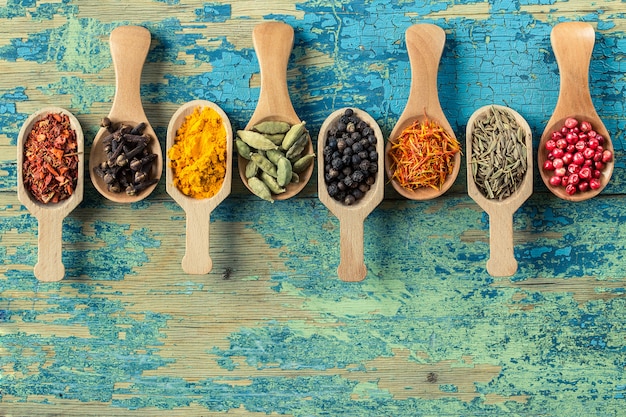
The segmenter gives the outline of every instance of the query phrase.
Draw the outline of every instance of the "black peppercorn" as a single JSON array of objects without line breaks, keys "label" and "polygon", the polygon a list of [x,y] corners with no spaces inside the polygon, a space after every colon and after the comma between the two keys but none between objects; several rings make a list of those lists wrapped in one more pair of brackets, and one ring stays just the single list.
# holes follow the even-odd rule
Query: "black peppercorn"
[{"label": "black peppercorn", "polygon": [[364,181],[365,179],[365,174],[362,172],[364,171],[356,170],[351,175],[352,180],[357,183],[360,183]]},{"label": "black peppercorn", "polygon": [[344,200],[344,204],[349,205],[351,205],[355,203],[356,199],[352,194],[347,194]]},{"label": "black peppercorn", "polygon": [[338,159],[332,159],[331,163],[331,167],[334,169],[339,170],[343,168],[344,164],[342,160],[343,159],[336,158]]},{"label": "black peppercorn", "polygon": [[358,200],[362,198],[364,194],[359,188],[358,188],[351,190],[351,195],[355,197],[356,200]]},{"label": "black peppercorn", "polygon": [[346,109],[338,121],[329,128],[326,145],[323,150],[325,167],[324,175],[329,195],[335,199],[349,205],[353,204],[364,196],[370,189],[375,180],[374,174],[378,171],[378,153],[376,149],[377,139],[372,128],[365,121],[360,119],[352,109]]}]

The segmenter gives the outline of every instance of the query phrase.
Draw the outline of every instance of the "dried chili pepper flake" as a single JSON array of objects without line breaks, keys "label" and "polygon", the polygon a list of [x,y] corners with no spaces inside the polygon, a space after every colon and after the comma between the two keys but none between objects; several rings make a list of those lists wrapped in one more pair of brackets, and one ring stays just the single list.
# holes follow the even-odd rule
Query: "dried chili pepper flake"
[{"label": "dried chili pepper flake", "polygon": [[58,202],[69,198],[74,192],[78,178],[78,166],[77,141],[76,132],[71,128],[69,116],[59,113],[49,113],[42,119],[35,122],[24,144],[23,178],[25,187],[35,199],[45,204]]}]

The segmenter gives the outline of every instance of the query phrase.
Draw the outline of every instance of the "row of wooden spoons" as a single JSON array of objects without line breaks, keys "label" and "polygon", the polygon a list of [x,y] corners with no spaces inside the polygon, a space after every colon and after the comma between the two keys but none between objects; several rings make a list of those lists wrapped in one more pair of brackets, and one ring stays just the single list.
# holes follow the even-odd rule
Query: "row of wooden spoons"
[{"label": "row of wooden spoons", "polygon": [[[445,33],[440,27],[430,24],[416,24],[406,31],[406,44],[411,66],[411,85],[406,107],[392,131],[385,151],[383,136],[375,120],[365,112],[355,109],[358,116],[373,128],[378,139],[379,166],[389,167],[389,160],[383,160],[394,139],[410,124],[426,117],[439,123],[455,138],[454,132],[447,120],[440,105],[437,88],[437,72],[445,42]],[[541,166],[546,157],[543,146],[550,134],[567,117],[576,115],[592,122],[610,145],[610,138],[592,104],[588,87],[588,68],[594,41],[594,31],[589,24],[572,22],[555,25],[551,37],[561,76],[561,88],[557,105],[541,139],[538,162]],[[209,225],[211,211],[228,196],[231,190],[233,133],[227,115],[214,103],[206,101],[192,101],[182,106],[173,116],[168,126],[166,145],[168,149],[172,146],[176,132],[186,117],[198,106],[210,106],[221,115],[227,130],[227,173],[222,189],[211,199],[195,199],[184,195],[174,186],[169,161],[166,157],[166,190],[185,211],[187,218],[186,252],[182,261],[183,271],[192,274],[206,274],[212,269],[209,247]],[[287,66],[294,39],[293,27],[279,22],[268,22],[258,25],[253,32],[253,41],[261,71],[261,86],[258,104],[246,128],[267,120],[279,120],[294,124],[301,122],[292,105],[287,88]],[[320,200],[340,221],[340,263],[337,274],[343,281],[359,281],[365,278],[367,271],[363,257],[363,221],[383,199],[384,173],[379,169],[375,184],[356,205],[346,206],[330,197],[325,187],[322,153],[328,128],[343,112],[342,108],[330,115],[320,129],[318,140],[318,192]],[[43,281],[57,281],[63,278],[64,270],[61,258],[61,222],[83,199],[83,174],[81,170],[75,194],[64,202],[48,206],[35,201],[24,188],[21,173],[23,142],[35,121],[50,112],[70,113],[63,109],[47,108],[31,116],[22,127],[18,142],[18,197],[39,221],[39,257],[34,276]],[[109,116],[110,121],[134,124],[147,121],[139,94],[142,68],[150,45],[150,32],[144,28],[135,26],[121,26],[111,32],[110,45],[116,76],[116,93]],[[512,215],[532,193],[532,174],[530,169],[519,191],[503,201],[489,200],[479,192],[468,174],[468,193],[490,216],[490,258],[486,267],[491,275],[512,275],[518,268],[513,254]],[[426,189],[411,192],[391,181],[397,192],[409,199],[420,200],[435,198],[447,191],[455,181],[461,165],[461,153],[455,156],[454,169],[440,190]],[[95,188],[109,200],[125,203],[137,201],[151,193],[151,188],[136,196],[109,192],[101,179],[91,174]],[[95,137],[90,154],[89,172],[104,159],[102,139],[107,133],[103,127]],[[312,164],[298,183],[291,185],[281,199],[293,197],[305,186],[312,174]],[[152,178],[159,178],[163,167],[163,157],[158,141],[153,139],[151,152],[158,154],[158,163],[153,165]],[[527,130],[528,163],[532,168],[532,137],[527,122],[513,110],[520,124]],[[79,139],[80,165],[84,163],[82,130],[74,116],[70,114],[71,121]],[[589,198],[599,193],[609,180],[613,167],[611,163],[604,171],[601,189],[582,195],[576,199]],[[471,154],[471,123],[486,107],[476,111],[468,124],[468,159]],[[239,169],[243,183],[248,186],[243,170],[247,161],[239,157]],[[551,191],[563,199],[575,200],[554,188],[544,179]],[[148,122],[146,132],[156,137]],[[309,152],[313,152],[313,145],[309,142]]]}]

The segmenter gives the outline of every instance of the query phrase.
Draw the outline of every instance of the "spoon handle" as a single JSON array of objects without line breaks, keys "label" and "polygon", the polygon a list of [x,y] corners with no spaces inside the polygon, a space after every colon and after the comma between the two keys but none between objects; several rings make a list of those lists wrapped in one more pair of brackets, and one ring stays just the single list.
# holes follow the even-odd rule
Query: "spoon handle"
[{"label": "spoon handle", "polygon": [[186,216],[186,249],[185,254],[182,260],[182,267],[185,272],[189,274],[205,274],[211,271],[212,267],[212,260],[210,254],[209,232],[210,228],[210,214],[197,210],[192,209],[187,211]]},{"label": "spoon handle", "polygon": [[363,281],[367,273],[366,267],[364,261],[364,232],[363,219],[352,217],[345,217],[340,222],[340,263],[337,271],[339,277],[342,281],[351,282]]},{"label": "spoon handle", "polygon": [[439,63],[442,55],[446,37],[443,28],[433,24],[416,24],[408,28],[406,32],[406,41],[411,70],[411,85],[405,111],[415,113],[417,108],[419,114],[425,114],[429,117],[436,118],[441,124],[445,119],[439,100],[437,80]]},{"label": "spoon handle", "polygon": [[110,114],[110,118],[119,119],[125,121],[146,119],[141,100],[140,89],[142,70],[150,46],[151,38],[150,32],[146,28],[138,26],[120,26],[112,31],[110,37],[110,49],[116,76],[116,92]]},{"label": "spoon handle", "polygon": [[493,276],[512,276],[517,270],[518,264],[514,256],[513,245],[513,214],[507,210],[493,210],[489,213],[490,231],[490,257],[486,265],[488,273]]},{"label": "spoon handle", "polygon": [[595,113],[589,89],[589,67],[595,40],[595,33],[593,28],[589,23],[581,22],[565,22],[556,25],[551,32],[551,42],[559,70],[560,76],[560,87],[559,94],[554,117],[563,118],[583,111],[588,114],[590,110]]},{"label": "spoon handle", "polygon": [[249,123],[255,123],[271,116],[279,115],[287,118],[286,122],[295,123],[299,121],[290,99],[287,83],[287,68],[294,41],[294,30],[290,25],[280,22],[267,22],[255,26],[252,36],[253,42],[260,68],[261,83],[259,99],[254,113]]},{"label": "spoon handle", "polygon": [[38,219],[38,261],[34,268],[34,274],[37,279],[44,282],[53,282],[62,280],[65,274],[65,269],[62,260],[62,226],[63,218],[58,216],[48,215],[44,215]]}]

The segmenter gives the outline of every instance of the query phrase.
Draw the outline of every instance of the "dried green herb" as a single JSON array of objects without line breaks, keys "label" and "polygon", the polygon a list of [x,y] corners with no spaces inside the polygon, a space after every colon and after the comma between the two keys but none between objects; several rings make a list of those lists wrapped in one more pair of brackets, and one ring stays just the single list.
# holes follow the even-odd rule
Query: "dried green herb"
[{"label": "dried green herb", "polygon": [[503,200],[515,193],[523,181],[527,171],[527,152],[524,129],[519,125],[511,113],[503,109],[491,106],[489,110],[475,120],[472,131],[472,145],[471,166],[473,178],[477,187],[484,196],[490,199]]}]

